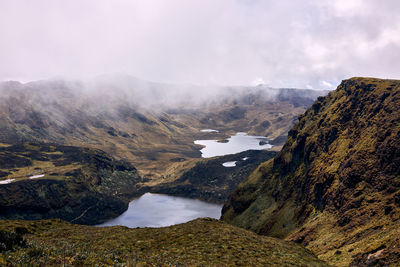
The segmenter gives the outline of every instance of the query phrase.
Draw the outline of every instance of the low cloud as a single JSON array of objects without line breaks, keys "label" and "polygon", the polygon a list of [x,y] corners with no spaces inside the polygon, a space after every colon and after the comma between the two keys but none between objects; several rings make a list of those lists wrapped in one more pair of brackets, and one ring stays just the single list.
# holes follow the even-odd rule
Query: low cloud
[{"label": "low cloud", "polygon": [[343,79],[355,76],[373,76],[385,78],[400,78],[400,2],[396,0],[339,0],[333,1],[307,0],[301,1],[277,0],[153,0],[139,1],[117,0],[34,0],[2,0],[0,4],[0,80],[14,79],[26,81],[53,77],[76,78],[89,77],[104,73],[127,73],[147,80],[205,85],[213,84],[232,85],[248,85],[255,81],[268,81],[268,85],[277,87],[328,88],[328,83],[335,86]]},{"label": "low cloud", "polygon": [[326,81],[322,81],[321,84],[324,88],[332,89],[334,87],[333,84]]}]

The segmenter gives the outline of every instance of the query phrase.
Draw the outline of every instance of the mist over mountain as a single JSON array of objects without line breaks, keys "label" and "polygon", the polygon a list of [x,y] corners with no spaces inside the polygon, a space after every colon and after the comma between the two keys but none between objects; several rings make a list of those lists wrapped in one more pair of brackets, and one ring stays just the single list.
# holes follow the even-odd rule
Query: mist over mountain
[{"label": "mist over mountain", "polygon": [[28,93],[30,96],[28,100],[39,105],[44,101],[42,109],[46,109],[47,102],[62,101],[76,97],[79,98],[77,105],[87,104],[88,111],[111,110],[123,105],[134,106],[145,111],[162,112],[171,109],[192,109],[201,108],[206,109],[213,105],[235,101],[239,103],[259,100],[272,102],[277,100],[292,99],[298,97],[312,99],[316,96],[326,94],[327,90],[294,89],[288,88],[274,88],[261,84],[254,86],[201,86],[186,84],[159,83],[142,80],[129,75],[119,74],[111,74],[98,76],[85,80],[45,80],[23,83],[16,81],[0,82],[0,89],[2,93],[1,98],[12,97],[13,92],[22,95]]},{"label": "mist over mountain", "polygon": [[[221,137],[241,131],[264,136],[270,139],[283,138],[296,119],[318,96],[325,95],[329,91],[302,89],[277,89],[262,85],[250,87],[209,87],[190,85],[167,84],[144,81],[128,75],[104,75],[86,80],[46,80],[24,83],[13,81],[0,83],[0,125],[2,129],[0,133],[0,142],[8,143],[35,142],[54,142],[60,144],[89,147],[101,149],[120,159],[128,160],[141,170],[150,169],[152,173],[161,173],[168,167],[167,163],[175,158],[196,158],[200,156],[199,148],[192,142],[202,136],[199,130],[209,128],[221,130]],[[148,163],[165,162],[162,167]]]},{"label": "mist over mountain", "polygon": [[165,84],[145,81],[126,75],[103,75],[92,79],[83,81],[51,80],[36,81],[23,84],[19,82],[12,81],[0,83],[0,96],[3,125],[6,129],[6,124],[22,124],[37,132],[36,137],[45,134],[46,130],[53,128],[62,135],[64,131],[75,130],[78,135],[80,130],[84,130],[89,126],[102,127],[105,120],[126,122],[127,117],[135,117],[138,121],[153,125],[161,117],[168,114],[205,113],[212,112],[225,106],[231,107],[266,103],[289,102],[294,108],[310,105],[318,95],[325,95],[329,91],[301,89],[277,89],[262,85],[250,87],[207,87],[191,85]]}]

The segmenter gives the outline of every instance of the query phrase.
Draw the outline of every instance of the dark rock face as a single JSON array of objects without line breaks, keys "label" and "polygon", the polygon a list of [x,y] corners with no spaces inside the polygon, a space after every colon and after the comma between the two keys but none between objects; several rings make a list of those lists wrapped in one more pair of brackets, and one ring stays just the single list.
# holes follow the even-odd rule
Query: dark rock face
[{"label": "dark rock face", "polygon": [[[259,233],[282,237],[302,243],[326,260],[347,264],[353,261],[363,265],[373,261],[375,265],[399,250],[393,245],[397,242],[393,237],[399,226],[400,213],[395,199],[400,192],[400,81],[362,78],[354,78],[342,82],[338,89],[323,98],[319,98],[299,120],[289,133],[287,142],[274,159],[265,163],[233,192],[223,210],[223,219],[234,224],[251,229]],[[333,248],[347,248],[339,254],[330,253]],[[385,248],[377,255],[373,255],[381,244],[385,242]],[[329,237],[333,234],[342,237],[340,241]],[[383,227],[384,233],[378,232]]]},{"label": "dark rock face", "polygon": [[127,208],[125,202],[118,198],[108,197],[102,195],[90,189],[87,185],[63,181],[49,180],[26,180],[24,181],[11,183],[0,187],[1,201],[1,211],[0,218],[5,219],[37,219],[60,218],[76,223],[87,224],[94,224],[98,222],[120,214]]},{"label": "dark rock face", "polygon": [[[7,184],[0,184],[0,219],[38,219],[59,218],[76,223],[87,224],[96,224],[118,215],[127,209],[129,200],[139,194],[136,185],[141,180],[135,168],[128,163],[115,160],[103,152],[98,150],[83,148],[45,144],[30,144],[27,143],[0,148],[0,165],[4,168],[12,168],[4,179],[11,178],[16,180]],[[36,166],[35,170],[46,175],[39,179],[29,179],[31,169]]]}]

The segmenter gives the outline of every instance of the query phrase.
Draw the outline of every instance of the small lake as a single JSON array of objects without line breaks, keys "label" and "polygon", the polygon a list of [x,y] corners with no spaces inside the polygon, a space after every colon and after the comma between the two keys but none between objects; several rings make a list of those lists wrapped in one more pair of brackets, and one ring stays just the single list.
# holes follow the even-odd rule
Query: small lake
[{"label": "small lake", "polygon": [[201,217],[209,217],[219,219],[221,214],[222,205],[213,204],[198,200],[159,194],[146,193],[139,198],[130,202],[128,210],[116,218],[97,226],[108,226],[121,225],[133,228],[136,227],[163,227],[186,222]]},{"label": "small lake", "polygon": [[240,132],[235,135],[227,139],[226,142],[219,142],[216,140],[197,140],[193,143],[206,146],[200,150],[203,158],[207,158],[216,156],[220,156],[239,153],[248,150],[257,150],[268,149],[273,146],[269,144],[264,144],[267,142],[267,138],[260,136],[251,136],[244,133]]}]

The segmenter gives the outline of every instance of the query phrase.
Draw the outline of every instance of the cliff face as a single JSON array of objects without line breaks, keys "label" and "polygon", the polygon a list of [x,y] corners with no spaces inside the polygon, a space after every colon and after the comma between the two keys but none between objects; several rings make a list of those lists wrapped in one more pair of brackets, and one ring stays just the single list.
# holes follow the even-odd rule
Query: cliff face
[{"label": "cliff face", "polygon": [[400,81],[365,78],[353,78],[344,81],[336,90],[325,97],[320,97],[305,114],[299,117],[299,122],[290,130],[288,140],[276,157],[260,165],[232,194],[223,209],[223,219],[231,223],[254,231],[261,234],[281,237],[301,243],[316,253],[321,258],[335,264],[369,264],[398,262],[400,257],[399,241],[400,213]]}]

